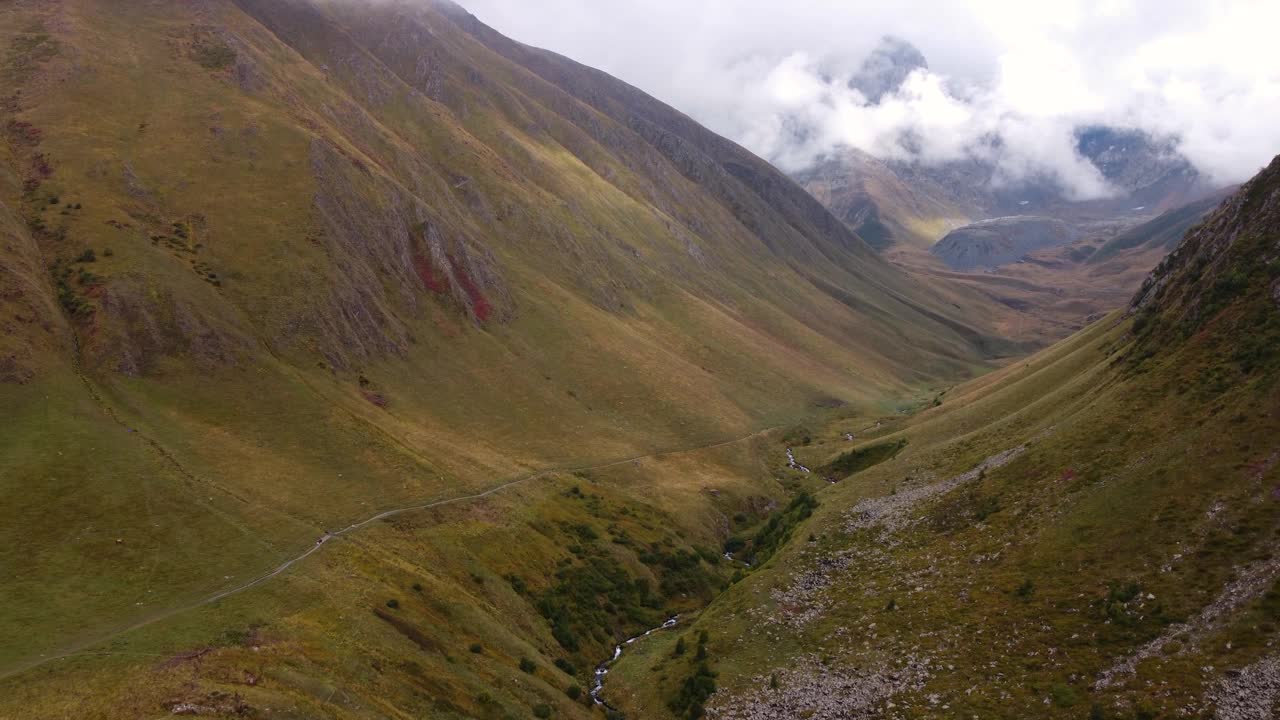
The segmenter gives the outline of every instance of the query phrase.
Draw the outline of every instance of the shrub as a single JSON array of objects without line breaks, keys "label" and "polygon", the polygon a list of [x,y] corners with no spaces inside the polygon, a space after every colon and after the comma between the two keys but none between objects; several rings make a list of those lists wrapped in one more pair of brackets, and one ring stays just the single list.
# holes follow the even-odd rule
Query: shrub
[{"label": "shrub", "polygon": [[1079,695],[1074,689],[1067,685],[1063,684],[1057,684],[1052,687],[1050,692],[1053,702],[1060,707],[1070,707],[1076,705],[1079,701]]},{"label": "shrub", "polygon": [[704,703],[715,693],[716,687],[715,674],[709,669],[705,663],[700,663],[692,675],[685,679],[677,695],[669,704],[669,708],[678,716],[692,720],[696,720],[705,714]]},{"label": "shrub", "polygon": [[1034,592],[1034,583],[1028,578],[1017,588],[1016,593],[1019,597],[1026,598],[1030,597]]},{"label": "shrub", "polygon": [[481,654],[483,651],[483,646],[479,643],[472,643],[469,648],[470,652],[474,654]]},{"label": "shrub", "polygon": [[855,449],[842,454],[822,469],[822,473],[840,477],[847,476],[864,470],[893,458],[908,444],[904,438],[894,442],[881,443],[862,449]]},{"label": "shrub", "polygon": [[542,719],[550,718],[552,714],[552,711],[549,705],[545,704],[541,704],[533,706],[533,713],[535,717]]},{"label": "shrub", "polygon": [[108,248],[104,249],[103,254],[106,257],[111,257],[115,254],[111,248]]},{"label": "shrub", "polygon": [[565,658],[557,658],[554,663],[557,668],[569,675],[576,675],[576,669],[574,665]]},{"label": "shrub", "polygon": [[578,685],[574,684],[567,687],[565,692],[568,697],[573,700],[577,700],[582,696],[582,690]]},{"label": "shrub", "polygon": [[398,609],[400,605],[397,599],[388,599],[385,604],[389,608],[394,609]]},{"label": "shrub", "polygon": [[531,659],[522,657],[519,662],[519,667],[522,672],[529,674],[535,673],[536,665]]},{"label": "shrub", "polygon": [[77,258],[75,262],[86,263],[96,262],[96,254],[93,249],[89,248],[84,250]]},{"label": "shrub", "polygon": [[506,577],[508,582],[517,594],[524,595],[528,593],[528,588],[525,582],[521,577],[511,574]]},{"label": "shrub", "polygon": [[208,70],[220,70],[230,66],[236,61],[236,51],[227,45],[220,43],[215,45],[199,45],[194,49],[193,56],[197,63]]}]

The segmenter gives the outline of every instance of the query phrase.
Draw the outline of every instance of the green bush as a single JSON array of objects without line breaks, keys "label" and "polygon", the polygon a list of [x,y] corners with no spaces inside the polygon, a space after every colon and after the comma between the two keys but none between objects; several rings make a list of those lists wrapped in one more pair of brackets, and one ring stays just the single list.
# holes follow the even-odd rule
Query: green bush
[{"label": "green bush", "polygon": [[400,605],[397,599],[388,599],[385,604],[389,608],[394,609],[398,609]]},{"label": "green bush", "polygon": [[209,70],[218,70],[228,68],[235,62],[237,55],[235,50],[223,43],[216,44],[203,44],[196,46],[193,52],[193,57],[198,64]]},{"label": "green bush", "polygon": [[565,690],[566,695],[572,700],[578,700],[582,694],[582,690],[579,685],[574,684],[567,687]]},{"label": "green bush", "polygon": [[519,662],[519,667],[522,672],[529,674],[534,673],[536,669],[536,663],[530,659],[522,657]]},{"label": "green bush", "polygon": [[479,643],[474,643],[469,646],[469,651],[474,654],[481,654],[483,651],[483,646]]},{"label": "green bush", "polygon": [[774,552],[785,544],[798,524],[812,515],[813,510],[819,505],[810,493],[802,491],[783,509],[772,514],[767,522],[751,540],[749,562],[753,565],[759,565],[766,561]]},{"label": "green bush", "polygon": [[1034,583],[1028,578],[1017,588],[1016,593],[1019,597],[1026,598],[1030,597],[1034,592]]},{"label": "green bush", "polygon": [[847,476],[862,471],[891,459],[897,455],[907,444],[907,439],[901,439],[894,442],[879,443],[862,449],[854,449],[842,454],[821,469],[821,473],[840,477]]},{"label": "green bush", "polygon": [[704,704],[716,691],[715,673],[711,671],[705,663],[699,663],[692,674],[684,680],[675,698],[670,701],[668,706],[678,717],[696,720],[705,714]]},{"label": "green bush", "polygon": [[542,719],[550,718],[552,714],[552,711],[549,705],[545,704],[540,704],[533,706],[533,713],[535,717]]}]

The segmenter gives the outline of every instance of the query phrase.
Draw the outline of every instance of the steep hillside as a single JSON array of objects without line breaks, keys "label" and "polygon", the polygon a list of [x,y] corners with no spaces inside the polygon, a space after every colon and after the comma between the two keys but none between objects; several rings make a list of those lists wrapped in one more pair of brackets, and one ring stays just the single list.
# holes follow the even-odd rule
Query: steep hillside
[{"label": "steep hillside", "polygon": [[959,177],[934,177],[928,169],[880,160],[866,153],[851,149],[834,158],[825,159],[811,168],[794,175],[796,180],[835,215],[881,252],[895,244],[927,248],[952,229],[988,216],[987,201],[980,189],[985,181],[977,167],[968,168],[974,175],[966,181]]},{"label": "steep hillside", "polygon": [[[0,627],[0,716],[148,715],[178,706],[224,707],[211,693],[252,694],[252,708],[295,706],[311,718],[339,695],[351,714],[419,716],[437,700],[465,715],[564,700],[563,693],[613,641],[663,613],[699,605],[730,573],[708,549],[732,529],[763,524],[796,483],[779,483],[760,444],[772,429],[836,407],[879,414],[935,384],[973,376],[1023,349],[997,335],[1005,310],[967,288],[915,280],[887,263],[803,190],[764,162],[633,88],[561,57],[506,40],[452,3],[208,0],[185,3],[25,0],[0,6],[3,149],[0,162],[0,397],[7,429],[0,439],[0,574],[7,578]],[[584,627],[563,619],[584,588],[617,590]],[[191,666],[221,674],[189,687]],[[72,699],[58,690],[84,682],[96,690]],[[538,664],[538,686],[519,667],[522,656]]]},{"label": "steep hillside", "polygon": [[[862,428],[852,417],[812,430],[796,461],[838,481],[816,495],[812,514],[794,523],[789,544],[736,582],[684,630],[659,636],[625,657],[611,676],[614,702],[637,717],[664,717],[681,706],[681,679],[690,677],[709,718],[981,717],[1270,719],[1280,710],[1280,564],[1273,549],[1280,530],[1280,164],[1279,158],[1191,232],[1134,299],[1129,313],[1117,312],[1061,344],[991,375],[939,394],[922,413]],[[696,661],[676,651],[679,640],[703,647]]]},{"label": "steep hillside", "polygon": [[1097,265],[1115,257],[1122,252],[1134,249],[1148,249],[1168,252],[1176,248],[1188,230],[1220,205],[1225,198],[1234,193],[1235,187],[1226,191],[1213,194],[1205,198],[1168,211],[1147,222],[1127,230],[1097,247],[1087,260],[1090,265]]}]

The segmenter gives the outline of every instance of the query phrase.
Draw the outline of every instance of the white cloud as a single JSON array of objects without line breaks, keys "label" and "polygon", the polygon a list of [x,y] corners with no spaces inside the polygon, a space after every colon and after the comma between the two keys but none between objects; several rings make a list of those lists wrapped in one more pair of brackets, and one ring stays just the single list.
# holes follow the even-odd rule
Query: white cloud
[{"label": "white cloud", "polygon": [[[1180,139],[1180,150],[1203,172],[1221,182],[1245,180],[1280,150],[1280,54],[1272,51],[1275,29],[1280,26],[1280,3],[1273,0],[1161,0],[1062,0],[1052,3],[988,0],[947,3],[907,0],[891,4],[862,0],[576,0],[462,0],[481,19],[514,38],[560,52],[631,82],[787,169],[798,169],[839,144],[851,145],[883,157],[913,157],[929,163],[995,153],[1005,180],[1043,174],[1058,178],[1078,197],[1098,196],[1108,190],[1094,168],[1075,155],[1071,132],[1079,124],[1100,123],[1137,127]],[[914,73],[897,93],[872,106],[845,82],[884,34],[899,35],[922,49],[931,70]],[[994,134],[1003,140],[997,152],[989,141]]]}]

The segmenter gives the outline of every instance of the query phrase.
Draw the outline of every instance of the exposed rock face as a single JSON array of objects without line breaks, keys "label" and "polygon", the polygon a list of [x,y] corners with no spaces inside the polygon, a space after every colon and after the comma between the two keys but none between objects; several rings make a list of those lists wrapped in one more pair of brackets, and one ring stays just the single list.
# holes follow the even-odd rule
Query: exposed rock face
[{"label": "exposed rock face", "polygon": [[1111,185],[1133,198],[1133,202],[1143,202],[1162,207],[1181,204],[1191,198],[1185,196],[1206,188],[1206,181],[1192,165],[1178,153],[1173,140],[1156,138],[1138,129],[1100,126],[1091,126],[1078,129],[1076,135],[1078,153],[1091,162]]},{"label": "exposed rock face", "polygon": [[931,252],[953,268],[959,270],[970,270],[995,267],[1015,261],[1029,252],[1043,248],[1064,245],[1079,238],[1080,234],[1064,222],[1053,218],[1032,216],[1012,216],[978,222],[952,231],[932,248]]},{"label": "exposed rock face", "polygon": [[233,365],[253,351],[255,344],[246,328],[205,312],[198,301],[182,297],[169,288],[150,282],[136,273],[115,276],[100,291],[100,335],[85,342],[86,353],[92,363],[129,376],[139,376],[151,371],[162,357],[185,357],[201,370]]},{"label": "exposed rock face", "polygon": [[879,103],[883,97],[896,91],[914,70],[929,68],[925,56],[914,46],[903,39],[892,36],[885,36],[864,62],[861,68],[848,82],[849,87],[859,90],[871,103]]},{"label": "exposed rock face", "polygon": [[1147,309],[1173,316],[1169,320],[1198,322],[1203,319],[1205,308],[1214,306],[1215,302],[1245,294],[1252,277],[1265,263],[1275,263],[1280,247],[1280,158],[1276,157],[1267,168],[1226,201],[1206,220],[1187,234],[1180,245],[1150,275],[1131,303],[1131,312]]}]

